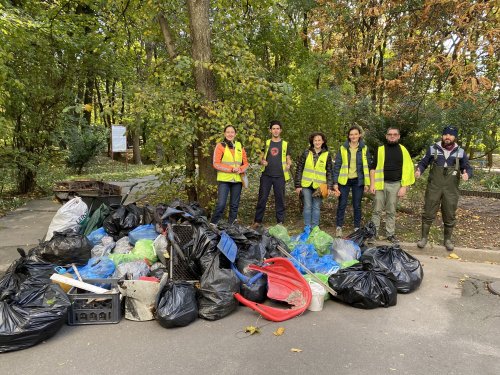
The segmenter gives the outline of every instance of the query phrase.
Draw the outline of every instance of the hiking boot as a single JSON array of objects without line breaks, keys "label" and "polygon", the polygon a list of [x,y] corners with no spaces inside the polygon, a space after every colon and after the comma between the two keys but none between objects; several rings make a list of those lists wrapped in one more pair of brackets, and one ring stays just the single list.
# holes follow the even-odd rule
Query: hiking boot
[{"label": "hiking boot", "polygon": [[338,226],[336,228],[336,237],[342,237],[342,228]]},{"label": "hiking boot", "polygon": [[447,251],[453,251],[454,249],[454,245],[451,239],[453,231],[453,227],[446,227],[445,225],[444,230],[444,245]]},{"label": "hiking boot", "polygon": [[428,236],[430,228],[430,226],[431,225],[422,223],[422,226],[421,233],[422,231],[421,238],[417,243],[418,248],[422,248],[421,249],[425,247],[428,241]]},{"label": "hiking boot", "polygon": [[400,243],[399,242],[399,241],[394,234],[392,235],[391,235],[387,237],[387,241],[388,241],[395,245]]}]

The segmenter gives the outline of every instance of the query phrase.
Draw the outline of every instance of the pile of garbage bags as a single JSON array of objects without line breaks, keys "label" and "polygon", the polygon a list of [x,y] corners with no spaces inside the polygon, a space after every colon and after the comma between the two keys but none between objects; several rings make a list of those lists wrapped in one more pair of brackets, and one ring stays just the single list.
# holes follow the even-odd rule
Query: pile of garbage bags
[{"label": "pile of garbage bags", "polygon": [[[238,224],[209,224],[206,211],[195,202],[187,203],[177,200],[154,207],[131,204],[111,208],[103,204],[89,216],[85,203],[78,197],[69,201],[58,210],[49,227],[45,240],[27,252],[20,251],[20,258],[12,264],[0,282],[0,352],[21,349],[34,345],[54,335],[65,322],[72,301],[67,294],[69,287],[65,282],[53,283],[49,277],[55,273],[77,280],[113,279],[124,300],[125,318],[138,321],[156,319],[165,328],[184,327],[199,318],[213,321],[223,318],[237,309],[239,301],[233,296],[237,293],[246,300],[260,304],[268,298],[268,281],[266,273],[251,269],[265,264],[266,259],[282,257],[289,253],[293,266],[302,274],[315,274],[314,280],[307,276],[310,283],[320,280],[323,286],[328,286],[335,292],[332,297],[358,308],[388,307],[397,304],[397,293],[408,293],[418,288],[424,276],[420,262],[398,247],[393,246],[365,247],[365,241],[374,235],[375,228],[371,223],[344,239],[335,238],[318,228],[305,227],[302,233],[291,237],[284,225],[277,225],[262,233]],[[182,227],[189,229],[187,238],[181,238],[177,230]],[[178,269],[183,269],[183,276],[175,274]]]},{"label": "pile of garbage bags", "polygon": [[291,254],[294,258],[293,263],[300,272],[304,274],[309,271],[324,279],[328,279],[328,285],[335,291],[334,298],[355,307],[367,309],[394,306],[397,302],[397,293],[410,293],[419,287],[423,278],[423,270],[419,261],[396,245],[388,246],[367,247],[366,242],[369,238],[374,237],[376,233],[374,224],[370,222],[364,227],[350,234],[344,239],[332,237],[318,228],[311,229],[306,227],[302,233],[294,237],[290,237],[285,227],[278,225],[269,229],[269,232],[287,243],[291,250]]}]

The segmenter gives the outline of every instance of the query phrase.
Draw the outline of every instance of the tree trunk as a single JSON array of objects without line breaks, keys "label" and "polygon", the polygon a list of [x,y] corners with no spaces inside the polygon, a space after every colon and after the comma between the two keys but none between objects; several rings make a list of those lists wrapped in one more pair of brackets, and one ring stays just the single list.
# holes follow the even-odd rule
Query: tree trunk
[{"label": "tree trunk", "polygon": [[164,15],[160,13],[158,17],[158,19],[162,32],[164,38],[165,46],[167,50],[168,54],[171,59],[174,59],[177,55],[175,51],[174,39],[173,38],[172,33],[166,19],[165,19]]},{"label": "tree trunk", "polygon": [[[205,67],[203,63],[210,63],[212,59],[210,42],[211,38],[211,29],[209,19],[209,12],[210,0],[187,0],[188,5],[192,46],[192,57],[195,62],[194,70],[195,86],[197,91],[205,101],[212,102],[216,100],[215,81],[212,71]],[[199,171],[199,177],[197,181],[198,200],[202,206],[207,207],[212,198],[210,192],[209,185],[215,184],[215,171],[212,165],[211,155],[204,154],[201,146],[210,134],[198,127],[197,132],[197,156]],[[192,173],[188,168],[192,168],[192,165],[186,165],[188,175]],[[202,111],[199,116],[207,116]]]}]

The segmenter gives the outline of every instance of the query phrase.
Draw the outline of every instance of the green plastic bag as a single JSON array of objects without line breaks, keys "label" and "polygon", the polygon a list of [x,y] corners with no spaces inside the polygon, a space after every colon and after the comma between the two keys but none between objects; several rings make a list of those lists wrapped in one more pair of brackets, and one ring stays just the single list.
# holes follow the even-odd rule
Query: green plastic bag
[{"label": "green plastic bag", "polygon": [[131,252],[127,254],[110,254],[108,258],[112,259],[116,266],[120,264],[134,261],[146,259],[151,265],[158,261],[154,248],[153,244],[153,240],[145,239],[141,239],[136,242],[135,246]]},{"label": "green plastic bag", "polygon": [[341,269],[347,268],[355,264],[359,263],[359,261],[355,259],[351,260],[349,260],[347,261],[341,262]]},{"label": "green plastic bag", "polygon": [[274,237],[281,240],[286,244],[288,245],[290,242],[290,236],[289,236],[287,228],[280,224],[278,224],[274,226],[269,228],[269,234]]},{"label": "green plastic bag", "polygon": [[306,243],[313,244],[319,256],[322,256],[331,253],[331,247],[333,243],[333,237],[327,233],[321,230],[316,225],[311,232]]},{"label": "green plastic bag", "polygon": [[86,235],[90,234],[90,233],[99,228],[102,227],[102,223],[103,223],[105,218],[110,215],[111,212],[108,206],[103,203],[90,217],[87,222],[85,227],[82,224],[82,228],[85,228],[82,234]]},{"label": "green plastic bag", "polygon": [[[318,273],[314,273],[314,275],[320,279],[325,285],[329,285],[328,282],[328,278],[329,276],[324,274]],[[313,277],[308,274],[304,275],[304,277],[308,282],[313,281],[318,282],[312,278]],[[330,299],[330,294],[327,292],[324,297],[324,299],[325,301],[329,299]]]}]

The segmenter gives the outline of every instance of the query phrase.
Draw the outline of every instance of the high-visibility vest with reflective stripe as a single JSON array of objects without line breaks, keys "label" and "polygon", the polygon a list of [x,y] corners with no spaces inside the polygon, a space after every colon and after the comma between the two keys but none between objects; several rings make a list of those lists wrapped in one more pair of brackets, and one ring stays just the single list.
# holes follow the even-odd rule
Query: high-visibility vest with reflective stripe
[{"label": "high-visibility vest with reflective stripe", "polygon": [[[348,150],[342,145],[340,148],[342,160],[338,181],[338,183],[344,185],[347,183],[349,170],[349,165]],[[369,186],[370,184],[369,172],[367,158],[366,153],[367,149],[366,146],[362,148],[362,160],[364,179],[364,185]]]},{"label": "high-visibility vest with reflective stripe", "polygon": [[[225,150],[223,156],[221,160],[222,164],[232,168],[239,167],[242,165],[243,158],[242,151],[242,147],[240,142],[234,142],[234,157],[227,145],[226,144]],[[226,182],[241,182],[241,177],[239,173],[217,171],[217,181]]]},{"label": "high-visibility vest with reflective stripe", "polygon": [[[286,164],[287,146],[287,142],[283,140],[282,143],[282,164],[285,180],[286,181],[290,180],[290,176],[288,171],[286,171]],[[266,146],[264,156],[264,160],[265,158],[266,160],[269,149],[271,140],[269,138],[266,142]],[[264,165],[261,169],[261,173],[265,170],[265,166]]]},{"label": "high-visibility vest with reflective stripe", "polygon": [[309,154],[306,160],[303,171],[301,182],[301,187],[308,187],[312,185],[313,188],[316,189],[322,184],[327,183],[326,169],[326,165],[329,153],[327,151],[320,154],[317,161],[314,166],[314,162],[313,153],[309,150]]},{"label": "high-visibility vest with reflective stripe", "polygon": [[[403,157],[402,176],[401,182],[401,186],[408,186],[412,185],[415,181],[413,162],[407,149],[403,145],[399,145],[401,149]],[[379,146],[378,151],[377,160],[377,164],[374,177],[375,187],[376,190],[384,190],[384,173],[385,153],[384,146]]]}]

